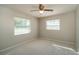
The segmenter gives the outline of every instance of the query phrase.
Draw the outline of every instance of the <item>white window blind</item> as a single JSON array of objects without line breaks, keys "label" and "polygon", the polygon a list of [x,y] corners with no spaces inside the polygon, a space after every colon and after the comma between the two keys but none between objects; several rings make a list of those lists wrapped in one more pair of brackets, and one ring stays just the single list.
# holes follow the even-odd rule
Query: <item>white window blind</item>
[{"label": "white window blind", "polygon": [[29,33],[31,32],[31,27],[30,20],[23,18],[19,17],[15,17],[14,19],[15,23],[14,35],[17,35]]},{"label": "white window blind", "polygon": [[60,20],[58,19],[54,20],[47,20],[46,23],[46,29],[49,30],[60,30]]}]

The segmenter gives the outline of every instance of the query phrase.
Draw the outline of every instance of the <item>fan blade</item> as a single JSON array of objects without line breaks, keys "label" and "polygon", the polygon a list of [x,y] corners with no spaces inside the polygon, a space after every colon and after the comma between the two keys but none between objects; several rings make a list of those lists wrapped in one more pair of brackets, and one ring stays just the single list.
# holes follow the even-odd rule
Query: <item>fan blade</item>
[{"label": "fan blade", "polygon": [[44,9],[44,11],[53,11],[53,9]]}]

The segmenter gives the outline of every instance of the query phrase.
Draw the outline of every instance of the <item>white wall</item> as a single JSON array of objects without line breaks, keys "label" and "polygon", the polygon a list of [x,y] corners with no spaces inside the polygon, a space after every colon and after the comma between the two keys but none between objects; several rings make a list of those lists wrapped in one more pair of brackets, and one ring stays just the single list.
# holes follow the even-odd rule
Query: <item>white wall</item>
[{"label": "white wall", "polygon": [[[4,49],[8,47],[16,44],[22,41],[27,40],[25,41],[30,40],[32,40],[29,38],[33,38],[32,39],[37,37],[37,19],[33,17],[27,15],[20,12],[16,11],[3,7],[0,6],[0,50]],[[27,19],[31,20],[31,25],[32,29],[31,33],[22,35],[19,35],[15,36],[14,33],[14,19],[13,18],[17,16],[24,17]]]},{"label": "white wall", "polygon": [[[52,16],[44,18],[41,18],[40,21],[40,37],[50,38],[51,39],[61,41],[74,43],[75,41],[75,12],[71,12],[69,13],[58,15]],[[46,21],[49,20],[55,20],[56,19],[60,19],[60,30],[59,31],[57,30],[46,30]]]},{"label": "white wall", "polygon": [[[67,14],[57,15],[53,16],[39,19],[38,20],[35,18],[31,16],[21,13],[22,12],[12,10],[8,8],[2,7],[0,5],[0,50],[4,49],[8,47],[16,44],[22,41],[26,40],[27,41],[37,37],[38,36],[39,37],[40,36],[41,37],[50,38],[54,40],[54,39],[57,40],[68,42],[73,42],[74,44],[75,40],[75,12],[65,13]],[[14,33],[14,22],[13,17],[17,17],[16,16],[24,17],[25,18],[31,20],[31,22],[32,32],[28,34],[21,35],[15,36]],[[54,30],[52,31],[46,30],[45,25],[46,27],[45,21],[49,19],[52,19],[50,20],[55,19],[60,19],[60,31],[56,31]],[[79,42],[78,37],[79,39],[78,34],[79,34],[78,32],[77,34],[77,47],[79,47]],[[79,11],[78,9],[77,16],[77,22],[79,21],[78,18]],[[77,28],[77,33],[78,31],[79,29],[78,25]],[[79,25],[78,23],[76,24]]]},{"label": "white wall", "polygon": [[79,51],[79,5],[76,12],[76,43],[77,47],[76,45],[77,48],[78,53]]}]

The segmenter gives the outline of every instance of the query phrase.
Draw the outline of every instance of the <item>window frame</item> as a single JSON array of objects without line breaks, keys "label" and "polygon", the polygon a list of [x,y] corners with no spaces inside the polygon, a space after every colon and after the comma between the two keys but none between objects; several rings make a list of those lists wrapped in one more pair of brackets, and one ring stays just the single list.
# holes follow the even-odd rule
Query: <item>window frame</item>
[{"label": "window frame", "polygon": [[[14,25],[14,34],[16,36],[16,35],[23,35],[23,34],[28,34],[31,33],[31,20],[24,17],[16,16],[16,17],[14,17],[14,23],[15,25]],[[19,31],[17,33],[16,20],[22,20],[22,21],[27,21],[28,20],[30,24],[29,26],[29,30],[27,31],[27,27],[25,28],[25,32],[22,32],[22,31],[20,33],[18,33]],[[22,27],[18,29],[21,29],[22,28],[23,29]],[[22,19],[25,19],[25,20],[22,20]],[[18,19],[16,19],[17,17]],[[27,23],[27,22],[26,22]],[[26,31],[27,31],[27,32]],[[28,32],[29,31],[29,32]]]},{"label": "window frame", "polygon": [[[47,20],[46,19],[46,30],[60,30],[60,19],[55,19],[49,20],[51,19]],[[57,25],[53,24],[49,24],[51,25],[47,24],[49,22],[53,21],[52,23],[54,22],[54,24],[57,20],[58,22],[58,24]],[[58,28],[55,27],[56,25],[57,27]],[[54,28],[51,28],[52,27]]]}]

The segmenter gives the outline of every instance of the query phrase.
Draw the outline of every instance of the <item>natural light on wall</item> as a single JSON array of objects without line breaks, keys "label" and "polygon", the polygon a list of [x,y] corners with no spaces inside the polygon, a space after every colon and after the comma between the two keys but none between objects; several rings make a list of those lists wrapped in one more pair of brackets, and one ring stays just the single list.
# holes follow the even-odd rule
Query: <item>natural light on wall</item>
[{"label": "natural light on wall", "polygon": [[58,19],[54,20],[47,20],[46,23],[46,29],[49,30],[60,30],[60,20]]},{"label": "natural light on wall", "polygon": [[19,35],[29,33],[31,32],[31,27],[30,20],[23,18],[19,17],[15,17],[14,19],[15,25],[14,31],[14,35]]}]

